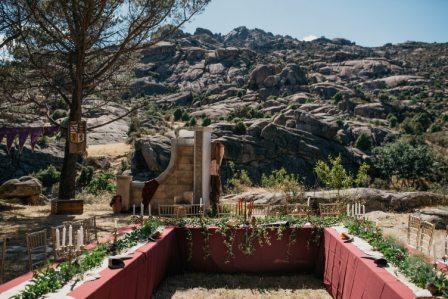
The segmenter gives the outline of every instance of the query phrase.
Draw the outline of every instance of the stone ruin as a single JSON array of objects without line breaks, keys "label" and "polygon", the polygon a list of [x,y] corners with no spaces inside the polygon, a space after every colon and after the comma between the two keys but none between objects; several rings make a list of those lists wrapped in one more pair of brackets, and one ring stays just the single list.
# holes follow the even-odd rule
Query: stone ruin
[{"label": "stone ruin", "polygon": [[[159,185],[150,202],[151,210],[153,214],[157,213],[159,205],[190,204],[200,204],[201,198],[204,205],[204,210],[210,209],[210,184],[211,150],[212,146],[211,135],[211,128],[205,127],[195,128],[193,136],[189,137],[176,137],[171,140],[171,156],[168,166],[156,179]],[[121,196],[122,200],[122,211],[129,211],[135,203],[138,208],[142,202],[142,192],[145,182],[133,180],[132,176],[125,175],[117,176],[117,194]]]}]

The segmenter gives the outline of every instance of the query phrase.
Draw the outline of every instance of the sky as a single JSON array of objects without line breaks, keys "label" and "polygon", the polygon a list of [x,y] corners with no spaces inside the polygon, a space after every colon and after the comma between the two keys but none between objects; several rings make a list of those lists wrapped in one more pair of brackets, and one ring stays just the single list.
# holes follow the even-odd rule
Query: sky
[{"label": "sky", "polygon": [[192,21],[184,26],[184,30],[191,33],[198,27],[209,28],[212,32],[226,34],[236,27],[245,26],[251,29],[258,28],[277,34],[292,36],[299,39],[310,40],[314,38],[324,36],[328,38],[343,37],[364,46],[380,46],[386,43],[398,43],[408,41],[439,42],[448,42],[448,0],[304,0],[211,0],[211,2],[201,14],[194,17]]}]

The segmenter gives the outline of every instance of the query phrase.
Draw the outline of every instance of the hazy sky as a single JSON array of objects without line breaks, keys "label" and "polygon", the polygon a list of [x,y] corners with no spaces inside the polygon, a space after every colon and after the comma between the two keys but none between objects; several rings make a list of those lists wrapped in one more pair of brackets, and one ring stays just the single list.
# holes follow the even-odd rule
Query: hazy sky
[{"label": "hazy sky", "polygon": [[259,28],[276,34],[289,35],[300,39],[324,36],[329,38],[344,37],[364,46],[378,46],[389,42],[396,43],[412,40],[430,42],[448,42],[448,0],[303,0],[213,0],[202,14],[195,17],[192,22],[186,25],[184,30],[193,33],[196,27],[203,27],[211,30],[216,33],[227,33],[234,28],[243,25],[249,28]]}]

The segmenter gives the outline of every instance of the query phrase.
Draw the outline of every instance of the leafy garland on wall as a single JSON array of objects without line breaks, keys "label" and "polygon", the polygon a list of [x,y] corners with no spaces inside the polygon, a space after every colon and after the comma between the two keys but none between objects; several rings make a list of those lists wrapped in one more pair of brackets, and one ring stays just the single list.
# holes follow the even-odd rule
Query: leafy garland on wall
[{"label": "leafy garland on wall", "polygon": [[395,266],[412,282],[419,287],[428,289],[434,295],[448,297],[448,279],[444,273],[438,270],[436,264],[435,266],[427,262],[423,256],[409,254],[408,250],[394,239],[390,237],[384,238],[381,228],[376,227],[373,222],[365,220],[361,221],[351,220],[347,220],[345,224],[351,234],[355,235],[367,241],[372,246],[374,250],[381,252],[388,261]]},{"label": "leafy garland on wall", "polygon": [[[307,242],[314,242],[319,243],[322,236],[323,228],[332,226],[342,222],[343,218],[339,217],[324,217],[312,216],[305,218],[285,215],[283,216],[276,216],[254,219],[251,223],[245,222],[243,218],[206,218],[202,217],[188,218],[167,219],[165,224],[184,228],[186,232],[187,248],[187,260],[191,261],[193,252],[193,242],[191,228],[200,228],[204,241],[203,249],[204,251],[204,260],[211,255],[209,241],[211,227],[216,228],[216,232],[223,237],[223,243],[226,248],[226,258],[225,262],[228,263],[234,258],[234,244],[236,231],[235,228],[241,228],[245,229],[243,241],[237,247],[244,255],[253,255],[255,251],[254,245],[258,243],[259,247],[267,246],[271,246],[270,232],[275,233],[277,240],[281,240],[285,235],[285,232],[289,226],[287,257],[291,255],[290,248],[296,242],[298,229],[308,223],[313,227],[312,234],[312,238]],[[272,223],[281,223],[281,225],[273,226]],[[288,223],[287,227],[284,223]]]},{"label": "leafy garland on wall", "polygon": [[[93,250],[83,253],[81,257],[75,260],[71,263],[67,262],[62,262],[55,268],[50,266],[43,270],[34,272],[31,282],[20,293],[13,297],[15,299],[30,299],[39,298],[46,294],[54,292],[61,288],[75,277],[79,280],[82,278],[82,274],[91,269],[100,266],[103,261],[112,252],[111,243],[103,243],[96,246]],[[146,241],[157,232],[158,228],[163,225],[161,221],[154,218],[148,220],[140,227],[127,234],[122,238],[117,240],[116,244],[116,248],[119,252],[136,245],[140,241]]]}]

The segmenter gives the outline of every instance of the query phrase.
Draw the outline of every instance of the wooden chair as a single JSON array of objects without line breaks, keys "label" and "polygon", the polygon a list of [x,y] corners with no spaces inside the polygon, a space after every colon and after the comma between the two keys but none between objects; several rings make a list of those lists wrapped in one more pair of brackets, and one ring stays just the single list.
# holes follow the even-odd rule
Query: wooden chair
[{"label": "wooden chair", "polygon": [[423,253],[427,252],[428,256],[431,252],[431,249],[433,245],[433,240],[435,228],[435,225],[431,223],[426,221],[422,221],[420,226],[419,245],[418,249]]},{"label": "wooden chair", "polygon": [[[47,235],[46,230],[41,230],[41,231],[30,233],[26,235],[27,249],[28,257],[28,261],[29,271],[33,271],[34,267],[35,266],[44,263],[44,265],[47,261]],[[35,250],[41,250],[39,249],[43,249],[44,258],[43,261],[38,261],[34,264],[32,256]]]},{"label": "wooden chair", "polygon": [[357,219],[365,219],[365,205],[359,202],[356,202],[352,204],[347,204],[347,216],[350,217]]},{"label": "wooden chair", "polygon": [[302,204],[291,204],[287,205],[288,214],[293,216],[300,217],[308,217],[310,212],[310,208],[308,205]]},{"label": "wooden chair", "polygon": [[[407,244],[417,249],[419,248],[420,235],[421,223],[422,222],[420,218],[416,216],[410,215],[409,216],[407,232]],[[415,247],[412,243],[412,236],[415,241]]]},{"label": "wooden chair", "polygon": [[[92,216],[94,217],[84,219],[80,221],[83,227],[84,235],[84,245],[98,240],[97,225],[96,220],[96,216]],[[72,228],[75,229],[75,228],[76,227]],[[79,229],[79,228],[80,227],[76,228]],[[73,230],[76,231],[78,230]]]},{"label": "wooden chair", "polygon": [[340,216],[342,213],[342,205],[339,203],[331,203],[327,204],[319,203],[319,207],[320,215],[324,217],[327,216]]},{"label": "wooden chair", "polygon": [[0,261],[0,284],[4,283],[3,282],[4,277],[4,273],[6,254],[6,246],[7,238],[5,237],[1,238],[0,239],[0,254],[1,252]]},{"label": "wooden chair", "polygon": [[224,216],[229,216],[235,214],[236,214],[237,206],[236,204],[232,203],[219,203],[218,206],[218,215],[219,217]]}]

